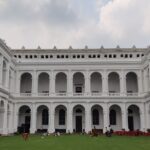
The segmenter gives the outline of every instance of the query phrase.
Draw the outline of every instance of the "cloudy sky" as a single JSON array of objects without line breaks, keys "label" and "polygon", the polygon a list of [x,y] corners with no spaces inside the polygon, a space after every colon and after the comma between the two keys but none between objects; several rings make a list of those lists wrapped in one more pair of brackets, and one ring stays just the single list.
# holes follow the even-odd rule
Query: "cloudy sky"
[{"label": "cloudy sky", "polygon": [[43,48],[51,48],[55,45],[59,48],[68,48],[71,44],[73,48],[81,48],[87,45],[91,48],[98,48],[102,45],[105,47],[116,47],[116,45],[120,45],[120,47],[132,47],[134,44],[137,47],[147,47],[150,43],[150,0],[0,0],[0,38],[5,39],[6,43],[12,48],[21,48],[23,45],[27,48],[35,48],[39,45]]}]

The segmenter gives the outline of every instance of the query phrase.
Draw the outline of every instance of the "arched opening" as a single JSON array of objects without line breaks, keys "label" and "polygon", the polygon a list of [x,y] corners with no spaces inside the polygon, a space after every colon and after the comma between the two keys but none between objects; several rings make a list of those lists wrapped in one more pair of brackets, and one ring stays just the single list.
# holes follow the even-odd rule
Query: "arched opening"
[{"label": "arched opening", "polygon": [[61,72],[62,73],[58,73],[56,76],[56,88],[55,86],[56,90],[56,93],[59,95],[65,95],[67,91],[67,78],[66,74]]},{"label": "arched opening", "polygon": [[25,93],[30,95],[32,91],[32,75],[29,73],[25,73],[21,76],[21,80],[20,91],[21,93]]},{"label": "arched opening", "polygon": [[102,92],[102,78],[100,73],[95,72],[95,74],[94,72],[91,76],[91,93],[93,94],[97,94]]},{"label": "arched opening", "polygon": [[3,118],[4,114],[3,116],[4,108],[4,101],[1,100],[0,103],[0,134],[2,134],[2,130],[1,130],[3,127],[3,122],[4,116]]},{"label": "arched opening", "polygon": [[108,77],[108,86],[110,95],[112,95],[116,93],[120,93],[120,80],[119,75],[115,72],[113,72],[109,74]]},{"label": "arched opening", "polygon": [[3,67],[2,80],[2,84],[5,88],[6,86],[6,82],[7,70],[7,66],[5,61],[3,61]]},{"label": "arched opening", "polygon": [[102,133],[104,126],[103,110],[103,108],[102,107],[98,105],[94,105],[91,109],[92,117],[91,116],[92,120],[92,129],[96,129],[100,132]]},{"label": "arched opening", "polygon": [[28,132],[29,134],[30,130],[30,126],[31,114],[31,110],[29,106],[23,105],[25,106],[21,106],[19,110],[19,115],[18,128],[18,132],[21,133]]},{"label": "arched opening", "polygon": [[46,73],[42,73],[39,75],[38,82],[38,93],[41,95],[48,95],[49,93],[49,75]]},{"label": "arched opening", "polygon": [[134,105],[130,105],[128,108],[128,129],[131,130],[129,131],[140,130],[140,110],[138,106]]},{"label": "arched opening", "polygon": [[36,120],[37,127],[37,131],[40,132],[47,132],[48,128],[49,118],[49,110],[47,106],[43,105],[42,105],[38,107],[37,110],[37,122]]},{"label": "arched opening", "polygon": [[84,75],[82,73],[78,72],[74,74],[73,77],[73,91],[75,94],[76,96],[76,94],[79,95],[83,94],[84,93],[85,85]]},{"label": "arched opening", "polygon": [[78,105],[74,107],[73,110],[73,131],[79,133],[85,131],[85,108],[83,106],[79,105]]},{"label": "arched opening", "polygon": [[122,119],[121,110],[120,106],[116,105],[112,105],[109,110],[109,119],[111,127],[114,131],[118,131],[122,129]]},{"label": "arched opening", "polygon": [[126,87],[127,93],[128,95],[132,95],[134,93],[138,93],[138,84],[137,75],[135,73],[131,72],[129,72],[128,74],[127,72],[126,79]]},{"label": "arched opening", "polygon": [[67,124],[66,121],[67,117],[66,119],[67,114],[67,110],[65,106],[61,105],[60,105],[56,107],[55,112],[55,130],[56,132],[65,133],[66,131]]}]

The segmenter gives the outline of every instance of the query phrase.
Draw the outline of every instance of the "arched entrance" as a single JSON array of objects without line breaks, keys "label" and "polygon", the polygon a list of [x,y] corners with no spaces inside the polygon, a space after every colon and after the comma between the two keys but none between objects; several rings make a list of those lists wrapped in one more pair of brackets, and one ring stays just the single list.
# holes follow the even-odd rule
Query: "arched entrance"
[{"label": "arched entrance", "polygon": [[48,128],[49,116],[48,110],[49,111],[47,106],[43,105],[42,105],[38,107],[37,112],[37,122],[36,120],[37,127],[37,131],[40,132],[47,132]]},{"label": "arched entrance", "polygon": [[61,105],[60,105],[56,107],[55,112],[55,131],[58,132],[65,133],[66,131],[67,124],[66,121],[67,117],[66,119],[67,111],[67,110],[65,106]]},{"label": "arched entrance", "polygon": [[92,120],[92,129],[97,129],[102,130],[104,126],[103,121],[104,121],[103,116],[103,108],[102,107],[98,105],[94,105],[91,109],[91,114],[92,118],[91,116]]},{"label": "arched entrance", "polygon": [[19,116],[18,127],[18,131],[19,133],[28,132],[29,134],[30,130],[30,126],[31,114],[31,110],[29,106],[23,105],[25,106],[21,106],[19,110]]},{"label": "arched entrance", "polygon": [[128,108],[128,127],[130,131],[139,130],[140,130],[140,110],[138,106],[134,105],[130,105]]},{"label": "arched entrance", "polygon": [[109,110],[109,118],[111,127],[114,131],[118,131],[122,129],[122,117],[121,110],[120,106],[116,105],[112,105]]},{"label": "arched entrance", "polygon": [[85,131],[85,108],[83,106],[79,105],[78,105],[74,107],[73,110],[74,126],[73,124],[74,128],[74,132],[80,133],[81,132]]}]

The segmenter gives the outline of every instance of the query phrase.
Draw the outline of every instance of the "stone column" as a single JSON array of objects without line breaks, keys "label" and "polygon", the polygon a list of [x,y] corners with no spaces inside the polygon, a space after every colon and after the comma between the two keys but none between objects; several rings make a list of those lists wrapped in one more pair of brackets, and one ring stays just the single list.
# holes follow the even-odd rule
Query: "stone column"
[{"label": "stone column", "polygon": [[55,96],[55,75],[53,70],[51,73],[51,77],[50,84],[51,82],[50,87],[50,92],[51,90],[50,94],[53,96]]},{"label": "stone column", "polygon": [[147,76],[147,70],[145,68],[144,73],[144,93],[146,94],[148,91],[148,84],[147,81],[148,83]]},{"label": "stone column", "polygon": [[0,87],[2,87],[2,81],[3,69],[3,56],[1,54],[0,59]]},{"label": "stone column", "polygon": [[31,122],[30,133],[33,134],[36,132],[36,127],[37,117],[37,113],[36,104],[34,103],[32,104],[31,117]]},{"label": "stone column", "polygon": [[91,105],[87,104],[85,110],[85,132],[88,133],[92,130],[91,121],[91,111],[90,106]]},{"label": "stone column", "polygon": [[8,91],[9,87],[9,81],[10,83],[9,76],[10,71],[9,73],[10,68],[10,64],[8,63],[7,62],[6,71],[6,88]]},{"label": "stone column", "polygon": [[16,70],[16,84],[15,82],[16,86],[16,94],[19,96],[21,92],[20,88],[21,86],[21,75],[18,70],[17,72]]},{"label": "stone column", "polygon": [[7,135],[8,133],[8,129],[7,125],[8,117],[7,119],[8,115],[7,117],[8,112],[7,105],[8,107],[8,102],[6,101],[4,101],[4,107],[3,120],[3,128],[2,126],[3,130],[2,134],[4,135]]},{"label": "stone column", "polygon": [[14,112],[13,114],[14,114],[13,128],[14,132],[17,132],[18,125],[19,117],[19,111],[17,105],[18,104],[14,104],[14,110],[13,108]]},{"label": "stone column", "polygon": [[[138,93],[140,96],[143,92],[143,88],[142,77],[142,71],[140,70],[138,74]],[[148,81],[147,80],[147,82],[148,82]]]},{"label": "stone column", "polygon": [[52,103],[49,108],[49,123],[48,132],[50,133],[54,133],[55,131],[55,125],[54,127],[55,121],[55,108]]},{"label": "stone column", "polygon": [[142,131],[145,131],[145,126],[146,122],[145,119],[145,111],[144,113],[145,110],[144,103],[142,103],[140,109],[140,128],[141,126],[140,130]]},{"label": "stone column", "polygon": [[32,91],[31,92],[33,96],[37,96],[38,90],[37,91],[38,87],[38,83],[37,74],[35,70],[34,71],[32,77]]},{"label": "stone column", "polygon": [[122,69],[120,76],[120,94],[123,96],[127,95],[126,94],[126,77],[123,70]]},{"label": "stone column", "polygon": [[149,119],[150,111],[149,104],[147,103],[145,103],[145,123],[146,121],[145,127],[146,131],[148,129],[150,129],[150,117]]},{"label": "stone column", "polygon": [[91,91],[90,77],[89,72],[90,71],[86,71],[85,78],[85,95],[88,95],[86,96],[90,95]]},{"label": "stone column", "polygon": [[70,133],[68,132],[72,133],[73,131],[73,108],[71,104],[72,103],[69,103],[67,109],[67,131],[65,132]]},{"label": "stone column", "polygon": [[108,77],[106,71],[107,70],[105,70],[102,75],[102,95],[104,96],[108,96]]},{"label": "stone column", "polygon": [[73,79],[72,72],[70,70],[67,77],[67,90],[68,96],[72,96],[73,94]]},{"label": "stone column", "polygon": [[13,121],[13,104],[8,105],[10,106],[8,116],[9,114],[8,126],[9,132],[7,133],[13,133],[13,125],[12,127]]},{"label": "stone column", "polygon": [[103,108],[104,122],[103,133],[107,132],[106,131],[106,126],[108,129],[109,123],[110,125],[109,120],[109,110],[108,105],[109,104],[105,103]]},{"label": "stone column", "polygon": [[126,107],[126,103],[123,103],[121,108],[122,110],[121,109],[122,113],[122,129],[126,129],[124,130],[126,131],[130,130],[128,128],[128,112]]}]

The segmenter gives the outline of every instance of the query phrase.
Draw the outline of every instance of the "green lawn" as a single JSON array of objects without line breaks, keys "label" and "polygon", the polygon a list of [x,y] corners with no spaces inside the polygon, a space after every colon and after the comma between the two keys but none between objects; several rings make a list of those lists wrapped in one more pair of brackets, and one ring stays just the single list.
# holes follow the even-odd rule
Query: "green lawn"
[{"label": "green lawn", "polygon": [[30,136],[28,141],[24,141],[21,136],[4,137],[0,137],[0,150],[150,150],[150,137],[133,137],[121,136],[123,137],[118,136],[114,136],[110,138],[104,136],[94,137],[87,136],[81,135],[65,135],[58,137],[50,136],[46,137],[43,139],[39,136],[31,135],[33,136]]}]

